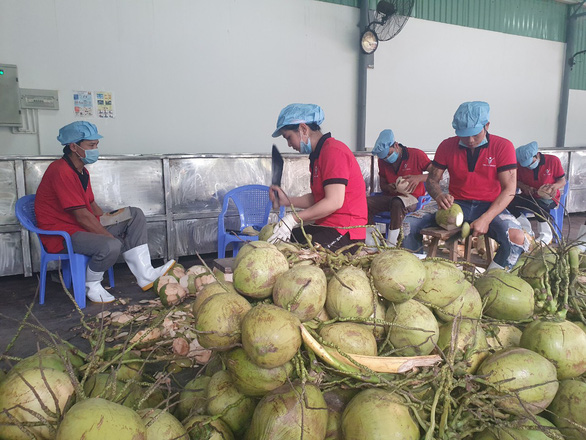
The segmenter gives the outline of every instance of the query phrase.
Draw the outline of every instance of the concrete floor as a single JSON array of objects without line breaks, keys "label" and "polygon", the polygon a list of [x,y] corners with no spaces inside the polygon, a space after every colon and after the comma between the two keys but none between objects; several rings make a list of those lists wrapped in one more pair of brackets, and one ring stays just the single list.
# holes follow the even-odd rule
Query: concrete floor
[{"label": "concrete floor", "polygon": [[[38,281],[38,273],[32,277],[12,276],[0,278],[0,353],[20,357],[28,356],[36,351],[39,331],[28,329],[24,329],[7,354],[6,349],[18,332],[19,326],[28,309],[32,304],[32,315],[29,321],[41,325],[83,349],[87,348],[86,343],[80,336],[80,321],[78,313],[72,303],[64,293],[60,284],[48,280],[47,284],[45,304],[40,306],[35,298]],[[89,302],[83,313],[92,317],[103,310],[124,310],[131,304],[138,304],[139,300],[155,298],[153,292],[142,292],[126,265],[122,263],[115,266],[115,287],[111,289],[112,294],[118,298],[124,298],[128,300],[127,306],[117,303],[102,305]],[[576,239],[580,227],[586,219],[586,213],[571,214],[564,222],[564,236],[572,240]],[[178,260],[187,268],[201,262],[195,257],[183,257]],[[202,256],[209,266],[217,256],[216,254],[209,254]],[[154,266],[161,265],[163,261],[155,261]],[[0,361],[0,368],[4,367]]]}]

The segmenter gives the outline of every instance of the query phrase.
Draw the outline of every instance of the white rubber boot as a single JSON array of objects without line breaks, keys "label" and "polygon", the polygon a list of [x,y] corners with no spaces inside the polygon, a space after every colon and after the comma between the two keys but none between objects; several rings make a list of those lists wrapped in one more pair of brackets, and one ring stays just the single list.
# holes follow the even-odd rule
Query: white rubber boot
[{"label": "white rubber boot", "polygon": [[488,271],[492,269],[504,269],[504,267],[498,264],[493,261],[489,264],[489,265],[486,270]]},{"label": "white rubber boot", "polygon": [[586,225],[583,224],[580,228],[577,239],[577,243],[578,242],[582,243],[577,246],[580,251],[584,253],[585,251],[586,253]]},{"label": "white rubber boot", "polygon": [[149,290],[153,285],[154,281],[161,276],[166,275],[175,264],[175,260],[171,260],[164,265],[156,269],[152,267],[150,256],[149,249],[147,244],[143,244],[127,251],[122,254],[129,268],[137,280],[137,284],[141,287],[143,291]]},{"label": "white rubber boot", "polygon": [[89,300],[93,302],[100,303],[109,303],[115,300],[115,297],[110,294],[105,290],[101,284],[103,277],[104,272],[95,272],[91,270],[88,266],[86,270],[86,295]]},{"label": "white rubber boot", "polygon": [[536,238],[537,242],[543,245],[548,245],[552,242],[553,236],[551,228],[547,222],[538,222],[538,230],[539,234]]},{"label": "white rubber boot", "polygon": [[533,234],[532,227],[530,222],[524,214],[521,214],[518,218],[517,216],[517,221],[520,223],[523,230],[532,236],[533,236]]},{"label": "white rubber boot", "polygon": [[390,230],[389,229],[387,241],[386,239],[388,245],[392,247],[396,247],[400,230],[401,229],[393,229],[395,230]]}]

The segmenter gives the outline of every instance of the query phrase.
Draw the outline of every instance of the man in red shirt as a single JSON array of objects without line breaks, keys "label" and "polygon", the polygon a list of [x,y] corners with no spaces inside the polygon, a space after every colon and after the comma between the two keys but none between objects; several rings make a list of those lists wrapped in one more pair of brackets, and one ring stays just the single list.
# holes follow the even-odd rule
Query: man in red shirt
[{"label": "man in red shirt", "polygon": [[[488,133],[489,123],[489,106],[486,102],[474,101],[461,104],[454,115],[452,125],[457,135],[445,140],[438,146],[427,182],[427,190],[440,209],[447,209],[455,202],[463,209],[464,221],[470,222],[474,237],[485,234],[499,242],[499,249],[489,269],[511,267],[515,264],[519,256],[528,247],[521,226],[506,209],[516,192],[516,159],[514,145],[506,139]],[[403,243],[406,248],[417,251],[422,248],[420,229],[435,225],[435,212],[428,208],[405,218],[410,230]],[[439,185],[445,169],[449,174],[449,193],[444,193]]]},{"label": "man in red shirt", "polygon": [[[430,169],[431,162],[427,154],[418,149],[407,147],[397,142],[392,130],[386,129],[381,132],[372,151],[373,154],[378,156],[379,184],[383,193],[367,197],[368,213],[368,225],[374,224],[374,215],[384,211],[390,211],[390,225],[387,240],[392,247],[397,244],[398,236],[406,214],[415,210],[418,202],[418,197],[425,195],[426,191],[424,183],[427,179],[427,174],[422,174]],[[401,178],[398,187],[396,181]]]},{"label": "man in red shirt", "polygon": [[507,209],[515,216],[527,232],[532,233],[531,226],[524,213],[528,211],[535,213],[538,223],[538,233],[537,242],[547,245],[551,242],[553,237],[551,228],[547,221],[552,221],[549,211],[559,205],[560,189],[564,187],[566,183],[565,174],[560,159],[553,155],[538,153],[538,142],[532,142],[517,149],[516,154],[518,164],[517,173],[517,185],[521,192],[517,194]]},{"label": "man in red shirt", "polygon": [[[275,227],[272,235],[268,241],[289,240],[292,233],[298,242],[305,244],[306,240],[300,228],[294,229],[302,220],[305,233],[312,235],[313,242],[321,244],[324,248],[334,251],[358,242],[363,242],[366,235],[365,228],[355,226],[365,226],[367,221],[366,188],[360,167],[354,155],[346,145],[332,137],[330,133],[322,134],[320,126],[324,119],[323,111],[319,106],[312,104],[290,104],[281,111],[273,137],[284,136],[290,147],[303,154],[308,154],[310,161],[310,183],[311,193],[298,197],[288,197],[279,186],[271,186],[270,199],[275,200],[274,191],[278,192],[280,206],[293,206],[300,210],[286,215]],[[315,222],[308,226],[308,222]]]},{"label": "man in red shirt", "polygon": [[[36,192],[35,211],[38,225],[41,229],[66,231],[70,234],[74,252],[91,256],[86,272],[86,295],[92,302],[107,303],[116,299],[101,286],[104,271],[113,265],[121,253],[142,290],[148,290],[157,278],[167,273],[174,264],[174,259],[158,269],[152,268],[147,241],[146,219],[140,208],[128,207],[105,215],[94,199],[89,172],[85,166],[97,161],[99,156],[98,144],[101,137],[95,125],[86,121],[76,121],[61,128],[57,138],[63,146],[64,156],[50,164],[43,177]],[[42,241],[48,252],[57,253],[64,251],[63,239],[58,236],[41,236]]]}]

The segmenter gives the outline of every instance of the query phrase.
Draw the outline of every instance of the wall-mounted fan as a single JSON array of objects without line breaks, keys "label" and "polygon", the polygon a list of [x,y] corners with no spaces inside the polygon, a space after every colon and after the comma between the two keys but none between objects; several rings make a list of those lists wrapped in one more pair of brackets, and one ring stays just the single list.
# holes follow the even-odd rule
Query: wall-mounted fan
[{"label": "wall-mounted fan", "polygon": [[414,4],[414,0],[396,0],[386,1],[384,0],[377,3],[376,10],[369,12],[369,24],[362,34],[361,39],[361,46],[363,51],[368,54],[373,53],[378,46],[379,41],[387,41],[391,39],[401,31],[411,14]]}]

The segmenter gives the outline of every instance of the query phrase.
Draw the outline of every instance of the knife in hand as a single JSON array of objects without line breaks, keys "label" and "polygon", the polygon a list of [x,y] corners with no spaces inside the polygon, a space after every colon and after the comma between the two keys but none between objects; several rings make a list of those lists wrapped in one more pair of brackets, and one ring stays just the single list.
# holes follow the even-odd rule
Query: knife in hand
[{"label": "knife in hand", "polygon": [[[281,187],[281,181],[283,169],[284,161],[282,156],[274,143],[272,149],[272,177],[271,184]],[[274,190],[275,199],[273,202],[273,209],[279,209],[280,205],[278,191]]]}]

